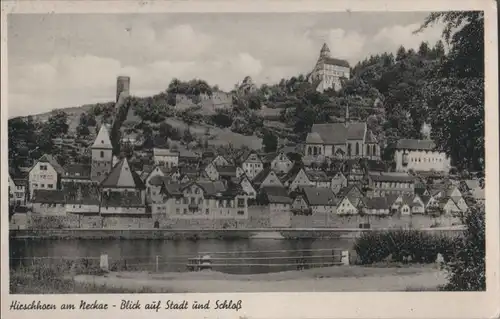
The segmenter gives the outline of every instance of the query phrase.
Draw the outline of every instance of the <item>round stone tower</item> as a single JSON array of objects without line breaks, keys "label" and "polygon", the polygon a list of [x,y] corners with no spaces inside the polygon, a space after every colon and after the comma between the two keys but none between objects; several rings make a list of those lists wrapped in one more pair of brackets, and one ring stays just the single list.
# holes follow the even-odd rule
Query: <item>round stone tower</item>
[{"label": "round stone tower", "polygon": [[117,103],[121,94],[122,93],[126,93],[124,94],[129,95],[130,91],[130,77],[128,76],[118,76],[117,79],[117,86],[116,97],[116,101]]}]

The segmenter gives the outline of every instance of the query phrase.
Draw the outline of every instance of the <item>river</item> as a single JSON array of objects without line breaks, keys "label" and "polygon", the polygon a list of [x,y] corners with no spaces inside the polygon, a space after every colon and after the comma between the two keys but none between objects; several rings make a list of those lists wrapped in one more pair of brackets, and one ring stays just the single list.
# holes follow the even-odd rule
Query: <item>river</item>
[{"label": "river", "polygon": [[189,258],[207,255],[211,257],[214,270],[235,274],[249,274],[273,272],[296,269],[301,265],[305,264],[305,268],[325,266],[334,261],[340,261],[339,255],[333,256],[332,250],[353,250],[353,239],[245,239],[222,240],[218,239],[203,239],[195,241],[185,240],[70,240],[10,239],[10,259],[11,269],[23,264],[30,265],[35,257],[47,263],[56,263],[66,259],[74,259],[85,258],[90,259],[98,265],[100,254],[108,254],[110,268],[115,264],[128,267],[127,269],[169,272],[179,272],[188,271],[187,266]]}]

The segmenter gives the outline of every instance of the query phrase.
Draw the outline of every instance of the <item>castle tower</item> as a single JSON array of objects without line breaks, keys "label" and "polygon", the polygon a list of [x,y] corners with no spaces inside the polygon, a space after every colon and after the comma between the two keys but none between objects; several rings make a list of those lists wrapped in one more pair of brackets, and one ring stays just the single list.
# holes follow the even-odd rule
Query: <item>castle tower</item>
[{"label": "castle tower", "polygon": [[124,96],[129,96],[130,92],[130,77],[126,76],[118,76],[117,79],[116,98],[116,102],[118,102],[120,97],[120,95],[124,94]]},{"label": "castle tower", "polygon": [[92,159],[91,168],[91,179],[94,181],[100,182],[108,175],[112,168],[113,162],[113,155],[112,153],[113,149],[108,129],[105,124],[102,124],[95,140],[91,148]]},{"label": "castle tower", "polygon": [[325,43],[324,43],[321,49],[320,54],[320,59],[325,58],[329,58],[331,54],[330,50],[327,44]]}]

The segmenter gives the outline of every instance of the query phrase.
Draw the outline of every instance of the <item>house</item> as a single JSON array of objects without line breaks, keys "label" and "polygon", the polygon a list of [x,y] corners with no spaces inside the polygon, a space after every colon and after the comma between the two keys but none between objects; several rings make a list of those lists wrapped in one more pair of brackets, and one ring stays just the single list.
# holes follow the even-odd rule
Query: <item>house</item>
[{"label": "house", "polygon": [[185,167],[186,166],[194,166],[192,167],[198,166],[199,162],[201,158],[200,155],[194,152],[184,148],[180,148],[179,151],[179,163],[183,163]]},{"label": "house", "polygon": [[65,204],[66,204],[65,195],[64,191],[60,190],[38,189],[34,189],[32,198],[31,202],[32,204],[32,210],[33,214],[37,214],[45,216],[62,216],[66,215]]},{"label": "house", "polygon": [[330,184],[330,189],[336,194],[338,194],[342,188],[344,188],[348,186],[348,181],[344,174],[341,172],[337,172],[332,178]]},{"label": "house", "polygon": [[349,185],[351,184],[355,184],[359,183],[363,180],[365,176],[365,172],[359,160],[354,160],[350,159],[352,160],[347,160],[343,162],[341,170],[346,177]]},{"label": "house", "polygon": [[480,203],[484,203],[485,198],[485,194],[484,189],[481,185],[481,181],[479,179],[475,179],[473,180],[465,180],[460,182],[460,184],[459,189],[462,194],[467,195],[472,198],[477,202]]},{"label": "house", "polygon": [[19,175],[15,176],[13,172],[9,172],[9,206],[25,206],[26,204],[27,188],[28,182],[26,178],[23,178]]},{"label": "house", "polygon": [[252,181],[256,188],[258,189],[264,187],[281,187],[283,188],[284,186],[280,179],[274,171],[269,168],[262,170]]},{"label": "house", "polygon": [[342,196],[338,202],[337,209],[337,214],[342,215],[354,215],[358,214],[358,205],[361,198],[352,197],[348,196]]},{"label": "house", "polygon": [[465,201],[460,191],[458,186],[450,183],[442,183],[440,184],[434,184],[430,186],[430,195],[436,199],[447,198],[452,198],[455,204],[458,205],[461,210],[465,212],[469,208]]},{"label": "house", "polygon": [[406,172],[410,170],[417,171],[432,171],[448,173],[451,167],[450,159],[444,152],[436,150],[436,144],[431,140],[401,139],[398,142],[395,148],[394,159],[396,166],[396,171],[402,172]]},{"label": "house", "polygon": [[312,186],[318,187],[321,188],[330,188],[331,184],[331,180],[324,171],[320,170],[316,170],[306,169],[305,172]]},{"label": "house", "polygon": [[125,158],[115,165],[109,174],[100,185],[101,189],[102,198],[101,215],[108,214],[143,215],[146,213],[145,192],[146,188],[144,183],[136,172],[131,170],[127,159]]},{"label": "house", "polygon": [[240,175],[239,183],[238,183],[244,192],[247,194],[248,198],[256,199],[257,192],[250,180],[246,175],[242,175],[241,177]]},{"label": "house", "polygon": [[330,216],[336,213],[337,201],[332,190],[328,188],[319,188],[308,186],[309,187],[304,187],[294,200],[292,204],[292,212],[305,212],[312,216],[313,226],[318,227],[326,227]]},{"label": "house", "polygon": [[225,157],[221,155],[217,155],[210,163],[216,166],[229,166],[230,164],[230,163]]},{"label": "house", "polygon": [[326,43],[321,47],[320,55],[313,70],[308,78],[309,82],[315,86],[318,92],[324,92],[325,90],[332,89],[336,91],[340,90],[342,86],[341,79],[350,79],[350,66],[347,61],[331,57],[331,53]]},{"label": "house", "polygon": [[268,162],[270,168],[279,174],[285,174],[289,172],[292,168],[294,163],[293,163],[283,151],[282,151],[275,153],[271,153],[266,156],[266,162]]},{"label": "house", "polygon": [[[412,196],[410,195],[397,195],[397,200],[388,202],[393,205],[391,207],[391,212],[398,212],[402,215],[421,214],[425,214],[425,204],[423,200],[417,195]],[[391,195],[386,198],[391,198]]]},{"label": "house", "polygon": [[243,169],[239,167],[232,165],[218,166],[212,163],[209,163],[204,170],[209,179],[213,181],[223,179],[234,179],[239,177],[244,174]]},{"label": "house", "polygon": [[248,151],[250,152],[245,152],[240,156],[239,161],[240,163],[241,161],[241,167],[248,178],[253,180],[264,168],[264,164],[263,162],[257,153],[253,151]]},{"label": "house", "polygon": [[309,186],[313,185],[312,181],[309,178],[309,177],[304,168],[299,168],[295,175],[289,179],[290,182],[288,186],[291,191],[292,191],[300,187]]},{"label": "house", "polygon": [[120,139],[121,144],[129,144],[133,146],[139,146],[143,144],[144,140],[138,133],[132,132],[131,133],[127,133]]},{"label": "house", "polygon": [[285,188],[277,186],[268,186],[262,188],[259,193],[258,200],[259,204],[268,205],[270,214],[270,221],[271,227],[282,228],[286,228],[291,226],[291,208],[292,200],[289,196]]},{"label": "house", "polygon": [[100,193],[97,184],[91,183],[81,183],[76,181],[64,183],[65,203],[65,209],[66,213],[81,214],[91,215],[95,215],[99,214],[100,210]]},{"label": "house", "polygon": [[363,197],[363,194],[358,185],[353,184],[343,188],[337,193],[337,198],[342,198],[347,196],[350,198],[359,198]]},{"label": "house", "polygon": [[306,138],[306,146],[305,157],[317,161],[321,161],[327,158],[347,159],[354,158],[361,158],[380,159],[380,148],[372,133],[367,127],[366,122],[349,122],[347,118],[346,123],[313,124],[311,131]]},{"label": "house", "polygon": [[379,196],[383,197],[389,194],[399,194],[414,195],[414,190],[415,178],[406,173],[386,172],[368,172],[368,183],[369,187],[373,190],[374,196],[378,197]]},{"label": "house", "polygon": [[439,205],[439,209],[444,213],[447,215],[451,215],[455,216],[458,215],[463,212],[459,207],[453,198],[449,197],[442,197],[438,199]]},{"label": "house", "polygon": [[64,173],[61,177],[61,181],[63,188],[65,183],[75,182],[78,183],[92,183],[91,176],[91,165],[79,164],[69,164],[64,166]]},{"label": "house", "polygon": [[220,181],[213,182],[201,181],[197,181],[186,184],[170,184],[164,183],[162,190],[167,213],[170,217],[181,218],[225,219],[244,219],[248,218],[248,205],[246,195],[239,187],[228,188]]},{"label": "house", "polygon": [[169,168],[177,167],[179,164],[179,158],[180,156],[178,151],[170,150],[171,149],[157,148],[153,148],[153,158],[155,165],[161,166]]},{"label": "house", "polygon": [[44,154],[29,171],[29,185],[28,183],[29,191],[29,198],[32,198],[34,190],[55,190],[60,189],[60,184],[61,178],[64,174],[64,168],[50,155]]},{"label": "house", "polygon": [[362,199],[363,207],[362,209],[365,215],[367,215],[388,216],[390,213],[391,205],[388,201],[386,197],[374,197],[370,198],[364,198]]}]

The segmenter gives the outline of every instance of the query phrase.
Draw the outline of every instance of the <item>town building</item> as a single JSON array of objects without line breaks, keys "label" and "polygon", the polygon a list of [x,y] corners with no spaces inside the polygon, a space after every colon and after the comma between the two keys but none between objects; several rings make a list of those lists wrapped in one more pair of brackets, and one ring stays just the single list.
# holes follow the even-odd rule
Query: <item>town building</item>
[{"label": "town building", "polygon": [[212,162],[206,166],[204,171],[207,176],[210,180],[214,181],[222,179],[234,179],[238,178],[244,174],[243,169],[239,167],[232,165],[228,165],[220,166],[216,165]]},{"label": "town building", "polygon": [[102,182],[100,186],[102,196],[101,215],[111,214],[112,215],[143,215],[146,213],[145,192],[145,186],[139,175],[131,169],[126,158],[124,158],[116,165],[113,168],[106,178]]},{"label": "town building", "polygon": [[156,165],[169,168],[177,167],[179,164],[179,152],[173,150],[161,148],[153,148],[153,158],[155,165]]},{"label": "town building", "polygon": [[301,190],[295,198],[291,207],[293,213],[300,214],[310,215],[312,220],[312,227],[326,227],[331,216],[336,213],[337,205],[337,201],[332,190],[328,188],[318,188],[309,186],[301,189]]},{"label": "town building", "polygon": [[331,184],[330,187],[334,194],[338,194],[342,188],[344,188],[348,186],[348,181],[344,174],[341,172],[337,172],[333,177],[331,180]]},{"label": "town building", "polygon": [[98,182],[102,182],[107,176],[110,172],[113,167],[113,147],[110,138],[109,132],[107,127],[104,123],[100,128],[95,140],[91,147],[91,152],[92,156],[91,163],[91,180]]},{"label": "town building", "polygon": [[60,190],[38,189],[33,190],[33,194],[31,202],[31,206],[33,214],[37,214],[43,216],[62,216],[66,215],[66,211],[65,207],[66,203],[65,195],[64,191]]},{"label": "town building", "polygon": [[258,199],[258,203],[262,205],[266,205],[269,207],[270,221],[270,227],[284,228],[291,227],[291,208],[292,200],[289,196],[285,188],[277,186],[269,186],[267,187],[263,187],[259,192]]},{"label": "town building", "polygon": [[27,190],[27,186],[28,182],[26,178],[24,178],[17,176],[13,173],[9,171],[9,206],[25,206],[26,204]]},{"label": "town building", "polygon": [[306,138],[305,159],[318,162],[322,162],[327,159],[343,159],[364,158],[376,160],[380,159],[380,147],[377,141],[365,122],[350,122],[346,113],[346,123],[313,124],[311,131]]},{"label": "town building", "polygon": [[248,206],[247,199],[244,192],[238,187],[229,188],[221,181],[212,182],[208,181],[199,181],[186,184],[178,184],[164,183],[162,189],[162,193],[164,197],[163,205],[168,216],[178,218],[227,219],[244,219],[248,218]]},{"label": "town building", "polygon": [[29,175],[29,201],[33,196],[34,190],[55,190],[60,189],[61,178],[64,174],[64,169],[50,154],[46,154],[42,156],[30,170],[28,175]]},{"label": "town building", "polygon": [[406,172],[411,170],[416,172],[423,171],[431,171],[448,173],[451,167],[450,159],[444,152],[436,150],[435,143],[431,140],[402,139],[398,141],[395,149],[394,160],[396,164],[396,171],[402,172]]},{"label": "town building", "polygon": [[77,183],[92,183],[91,176],[91,166],[89,165],[73,163],[74,164],[68,164],[64,166],[64,173],[61,177],[61,183],[64,190],[64,184],[76,182]]},{"label": "town building", "polygon": [[386,172],[368,172],[368,186],[373,193],[373,197],[383,197],[390,194],[397,195],[412,195],[415,193],[414,188],[415,182],[415,178],[411,176],[406,173]]},{"label": "town building", "polygon": [[266,162],[270,163],[269,164],[269,167],[277,173],[280,174],[285,174],[289,172],[292,168],[294,163],[293,163],[283,151],[272,153],[266,155]]},{"label": "town building", "polygon": [[321,47],[320,55],[314,68],[309,77],[309,82],[316,86],[316,91],[323,92],[326,90],[333,89],[336,91],[340,90],[342,86],[342,79],[350,79],[350,64],[345,60],[338,59],[331,56],[331,52],[326,43]]},{"label": "town building", "polygon": [[239,160],[241,163],[241,167],[245,173],[248,178],[253,179],[264,169],[264,165],[263,162],[257,153],[253,151],[248,151],[250,152],[245,152],[240,156]]},{"label": "town building", "polygon": [[284,188],[284,186],[280,179],[274,171],[269,168],[267,168],[263,170],[252,180],[252,182],[255,187],[255,188],[259,189],[263,187],[279,187]]},{"label": "town building", "polygon": [[93,183],[81,183],[76,181],[74,182],[66,182],[63,189],[65,196],[65,209],[66,213],[89,215],[98,215],[100,212],[100,199],[101,199],[99,190],[97,184]]}]

